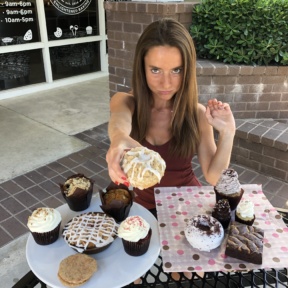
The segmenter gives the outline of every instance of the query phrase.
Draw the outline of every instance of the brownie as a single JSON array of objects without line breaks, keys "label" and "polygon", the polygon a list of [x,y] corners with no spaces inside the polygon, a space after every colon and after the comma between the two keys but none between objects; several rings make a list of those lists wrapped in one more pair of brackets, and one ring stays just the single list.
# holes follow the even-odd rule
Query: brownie
[{"label": "brownie", "polygon": [[258,264],[262,264],[263,246],[264,231],[260,228],[254,226],[250,226],[235,222],[232,222],[230,226],[227,242],[225,254],[228,256],[245,261],[251,263]]}]

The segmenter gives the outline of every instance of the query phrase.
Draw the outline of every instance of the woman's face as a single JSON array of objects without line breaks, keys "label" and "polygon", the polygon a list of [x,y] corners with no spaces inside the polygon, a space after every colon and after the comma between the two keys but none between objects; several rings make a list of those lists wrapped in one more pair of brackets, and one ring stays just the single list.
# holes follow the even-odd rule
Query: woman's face
[{"label": "woman's face", "polygon": [[152,92],[154,100],[170,100],[177,91],[179,90],[183,76],[182,65],[183,67],[181,54],[178,48],[169,46],[156,46],[149,49],[144,59],[145,67],[146,78],[148,86]]}]

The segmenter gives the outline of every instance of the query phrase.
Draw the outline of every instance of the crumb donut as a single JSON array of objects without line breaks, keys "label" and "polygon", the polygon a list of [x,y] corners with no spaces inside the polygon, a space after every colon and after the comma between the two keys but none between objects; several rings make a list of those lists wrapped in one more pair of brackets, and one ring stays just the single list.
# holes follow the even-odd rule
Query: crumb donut
[{"label": "crumb donut", "polygon": [[187,225],[184,231],[186,238],[193,248],[197,248],[201,251],[205,251],[209,252],[209,251],[218,247],[221,243],[224,237],[224,230],[222,226],[218,220],[211,216],[207,215],[197,215],[188,220]]},{"label": "crumb donut", "polygon": [[128,178],[129,183],[134,187],[138,188],[142,190],[152,186],[159,183],[164,174],[166,167],[165,161],[161,158],[160,154],[156,152],[145,147],[136,147],[126,152],[123,158],[122,163],[122,167],[124,171]]}]

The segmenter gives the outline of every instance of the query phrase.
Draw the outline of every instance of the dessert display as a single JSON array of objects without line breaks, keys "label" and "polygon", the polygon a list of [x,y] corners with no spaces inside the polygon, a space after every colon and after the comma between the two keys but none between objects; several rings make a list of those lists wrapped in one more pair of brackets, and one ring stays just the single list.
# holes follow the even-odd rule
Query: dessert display
[{"label": "dessert display", "polygon": [[118,235],[122,240],[125,252],[129,255],[134,256],[141,256],[147,252],[150,244],[150,240],[152,235],[152,230],[150,227],[149,223],[140,216],[130,216],[125,219],[120,225],[118,231]]},{"label": "dessert display", "polygon": [[184,231],[186,238],[192,247],[198,249],[201,251],[211,252],[209,251],[220,246],[224,237],[224,230],[222,226],[218,220],[211,216],[207,215],[197,215],[188,220]]},{"label": "dessert display", "polygon": [[249,200],[243,200],[245,201],[240,201],[236,209],[235,218],[236,221],[243,224],[248,225],[253,225],[255,219],[254,208],[254,204]]},{"label": "dessert display", "polygon": [[71,255],[65,258],[60,262],[58,272],[58,278],[63,285],[67,287],[77,287],[82,285],[88,281],[97,270],[97,261],[93,258],[87,255],[76,253],[78,254]]},{"label": "dessert display", "polygon": [[228,228],[231,218],[231,211],[229,203],[227,199],[220,199],[215,205],[212,212],[212,216],[219,221],[222,225],[224,229]]},{"label": "dessert display", "polygon": [[245,261],[251,263],[258,264],[262,264],[263,244],[264,232],[261,228],[250,226],[235,222],[233,222],[230,226],[226,248],[225,253],[228,256]]},{"label": "dessert display", "polygon": [[241,187],[241,186],[238,180],[238,173],[233,169],[229,168],[222,171],[222,173],[214,189],[216,196],[216,202],[221,199],[227,199],[229,202],[230,207],[232,211],[235,210],[243,195],[244,191]]},{"label": "dessert display", "polygon": [[64,226],[62,234],[65,241],[70,247],[81,253],[91,254],[100,252],[104,250],[109,247],[117,236],[118,225],[113,218],[104,213],[100,212],[89,212],[78,215],[73,218]]},{"label": "dessert display", "polygon": [[28,217],[28,221],[27,225],[36,243],[40,245],[48,245],[54,243],[58,239],[59,235],[60,227],[62,219],[61,214],[56,209],[43,207],[37,209],[32,212],[32,215]]},{"label": "dessert display", "polygon": [[159,183],[164,174],[166,167],[165,161],[161,158],[160,154],[156,152],[145,147],[137,147],[133,148],[125,153],[122,162],[122,167],[124,171],[128,178],[129,183],[134,187],[138,188],[142,190],[152,186]]},{"label": "dessert display", "polygon": [[62,195],[66,201],[70,209],[74,211],[82,211],[86,209],[90,206],[93,190],[94,181],[86,177],[82,174],[76,174],[67,178],[67,179],[64,184],[60,184],[60,187]]},{"label": "dessert display", "polygon": [[120,222],[124,220],[128,217],[130,210],[133,204],[134,195],[133,191],[128,189],[125,185],[120,184],[119,186],[112,182],[106,189],[106,191],[102,190],[99,190],[99,193],[102,205],[100,205],[101,209],[107,214],[114,218],[116,222]]}]

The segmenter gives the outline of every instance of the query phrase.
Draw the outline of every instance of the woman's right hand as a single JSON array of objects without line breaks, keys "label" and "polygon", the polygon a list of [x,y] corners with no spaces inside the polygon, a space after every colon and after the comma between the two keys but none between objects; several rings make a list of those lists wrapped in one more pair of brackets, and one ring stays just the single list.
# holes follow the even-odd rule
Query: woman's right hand
[{"label": "woman's right hand", "polygon": [[130,185],[127,179],[127,176],[122,169],[120,165],[122,159],[124,155],[124,153],[132,148],[142,146],[141,144],[133,139],[129,136],[123,135],[115,137],[114,137],[113,141],[110,146],[106,155],[106,159],[108,166],[108,172],[111,179],[117,185],[121,183],[127,186],[127,187]]}]

